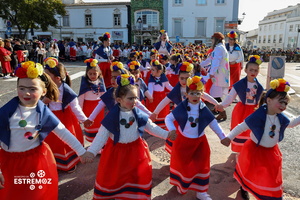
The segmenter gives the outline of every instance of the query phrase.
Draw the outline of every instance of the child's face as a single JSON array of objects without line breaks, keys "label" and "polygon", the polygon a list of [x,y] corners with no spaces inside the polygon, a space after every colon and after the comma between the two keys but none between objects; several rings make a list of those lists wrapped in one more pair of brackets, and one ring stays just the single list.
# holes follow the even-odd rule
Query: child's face
[{"label": "child's face", "polygon": [[164,65],[168,63],[168,61],[167,60],[159,59],[159,62]]},{"label": "child's face", "polygon": [[190,74],[188,73],[180,73],[179,76],[179,82],[182,87],[186,87],[186,84],[187,80],[190,76]]},{"label": "child's face", "polygon": [[247,78],[248,80],[252,80],[253,81],[257,76],[259,72],[259,66],[257,64],[251,63],[249,64],[248,65],[246,69],[245,67],[245,73],[247,74]]},{"label": "child's face", "polygon": [[202,93],[202,91],[198,90],[190,90],[186,95],[187,99],[188,97],[188,102],[192,104],[196,104],[200,102],[201,97]]},{"label": "child's face", "polygon": [[151,61],[152,60],[156,60],[157,58],[157,56],[158,55],[154,54],[150,56]]},{"label": "child's face", "polygon": [[289,98],[288,97],[282,98],[278,96],[272,99],[268,97],[267,100],[268,110],[268,114],[272,114],[270,115],[277,114],[283,112],[286,108],[289,102]]},{"label": "child's face", "polygon": [[98,71],[94,69],[90,69],[87,73],[88,78],[92,81],[96,81],[98,78],[100,74],[100,72],[98,72]]},{"label": "child's face", "polygon": [[118,85],[116,80],[119,75],[120,77],[121,73],[118,71],[112,71],[111,74],[111,83],[113,87],[117,87]]},{"label": "child's face", "polygon": [[170,59],[170,63],[173,65],[177,64],[176,63],[175,60]]},{"label": "child's face", "polygon": [[116,99],[119,104],[120,104],[121,108],[124,108],[128,110],[132,110],[135,106],[138,99],[137,89],[136,88],[134,89],[129,91],[125,96],[121,97],[120,97]]},{"label": "child's face", "polygon": [[151,75],[155,77],[159,77],[162,73],[162,70],[158,70],[157,68],[152,66],[151,69]]},{"label": "child's face", "polygon": [[139,80],[138,79],[140,76],[140,71],[138,70],[134,70],[130,72],[132,73],[130,74],[134,75],[135,79],[135,80]]},{"label": "child's face", "polygon": [[20,104],[23,106],[28,107],[34,107],[37,103],[40,98],[46,94],[46,90],[42,84],[42,82],[41,80],[37,78],[33,79],[29,78],[21,78],[23,79],[19,79],[17,89],[18,96],[20,100]]}]

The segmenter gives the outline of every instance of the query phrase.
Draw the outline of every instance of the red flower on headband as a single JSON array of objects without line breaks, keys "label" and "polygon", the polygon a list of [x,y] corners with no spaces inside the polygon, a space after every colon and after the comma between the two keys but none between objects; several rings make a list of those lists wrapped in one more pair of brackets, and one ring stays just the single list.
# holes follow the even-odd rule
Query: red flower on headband
[{"label": "red flower on headband", "polygon": [[188,87],[192,90],[196,90],[197,89],[197,85],[194,83],[193,83]]},{"label": "red flower on headband", "polygon": [[28,77],[27,74],[27,69],[23,68],[24,67],[20,67],[16,68],[16,69],[15,73],[18,78],[27,78]]}]

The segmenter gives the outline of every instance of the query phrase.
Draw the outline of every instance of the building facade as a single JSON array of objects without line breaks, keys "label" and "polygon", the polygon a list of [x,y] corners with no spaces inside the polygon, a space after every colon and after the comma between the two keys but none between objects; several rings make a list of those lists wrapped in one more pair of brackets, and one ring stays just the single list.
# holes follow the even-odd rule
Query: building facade
[{"label": "building facade", "polygon": [[220,32],[224,34],[233,30],[237,32],[237,27],[239,23],[238,14],[239,0],[165,0],[167,7],[166,19],[168,19],[167,24],[165,28],[168,32],[171,41],[176,42],[180,42],[185,44],[192,43],[205,43],[209,45],[211,43],[211,39],[210,39],[214,32]]},{"label": "building facade", "polygon": [[290,49],[294,49],[300,46],[299,36],[300,28],[300,4],[297,5],[278,10],[274,10],[273,12],[268,13],[264,19],[259,22],[258,34],[257,43],[258,48],[265,49],[284,49],[282,50]]}]

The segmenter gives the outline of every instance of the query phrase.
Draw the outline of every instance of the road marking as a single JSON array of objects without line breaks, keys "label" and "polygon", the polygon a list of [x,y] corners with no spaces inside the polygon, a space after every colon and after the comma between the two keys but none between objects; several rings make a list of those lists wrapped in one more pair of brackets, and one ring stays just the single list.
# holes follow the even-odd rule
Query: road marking
[{"label": "road marking", "polygon": [[291,77],[297,80],[299,79],[299,76],[294,75],[290,74],[284,74]]},{"label": "road marking", "polygon": [[287,111],[284,111],[284,114],[290,116],[291,118],[295,118],[296,116],[291,113]]}]

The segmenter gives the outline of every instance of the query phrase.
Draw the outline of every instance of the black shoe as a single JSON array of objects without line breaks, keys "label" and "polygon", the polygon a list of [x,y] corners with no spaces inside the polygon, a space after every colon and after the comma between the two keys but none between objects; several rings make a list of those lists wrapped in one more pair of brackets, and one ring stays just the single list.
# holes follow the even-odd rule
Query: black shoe
[{"label": "black shoe", "polygon": [[241,195],[244,200],[249,200],[250,199],[249,194],[247,191],[243,190],[242,186],[241,188],[240,186]]}]

